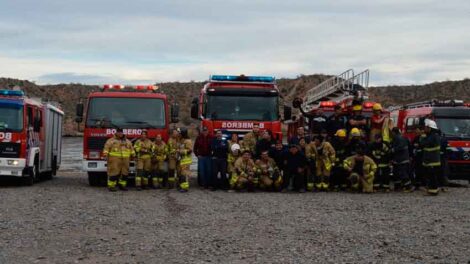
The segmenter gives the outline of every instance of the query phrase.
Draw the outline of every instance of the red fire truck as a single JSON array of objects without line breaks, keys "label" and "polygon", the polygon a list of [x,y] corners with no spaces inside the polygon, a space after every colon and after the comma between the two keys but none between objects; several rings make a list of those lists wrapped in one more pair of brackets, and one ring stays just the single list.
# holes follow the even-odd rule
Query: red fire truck
[{"label": "red fire truck", "polygon": [[55,175],[61,164],[62,122],[64,113],[56,106],[50,103],[46,103],[26,97],[22,90],[0,90],[0,176],[5,176],[22,177],[26,185],[31,185],[42,176],[51,177]]},{"label": "red fire truck", "polygon": [[[86,116],[84,118],[84,104],[80,102],[77,106],[77,116],[76,120],[79,124],[85,119],[85,126],[83,140],[83,170],[88,173],[88,178],[90,186],[96,186],[104,184],[106,179],[106,162],[103,156],[102,150],[107,139],[113,136],[117,128],[122,128],[124,133],[129,139],[134,140],[140,136],[143,129],[147,129],[149,138],[155,138],[157,134],[161,134],[164,140],[168,140],[170,126],[170,122],[174,123],[178,122],[178,106],[175,102],[170,108],[168,97],[164,93],[158,92],[158,87],[151,85],[128,86],[120,85],[104,85],[101,91],[91,93],[88,95]],[[134,163],[132,160],[130,171],[132,175],[136,173]]]},{"label": "red fire truck", "polygon": [[404,135],[412,141],[415,136],[415,128],[424,126],[424,119],[429,118],[435,120],[444,137],[448,141],[447,154],[450,176],[455,179],[465,179],[470,180],[470,106],[459,100],[448,100],[444,101],[432,100],[410,104],[396,108],[392,111],[391,116],[395,126],[401,129]]},{"label": "red fire truck", "polygon": [[[212,135],[218,130],[223,130],[227,137],[232,133],[236,133],[242,136],[251,130],[254,123],[258,123],[261,130],[269,130],[273,133],[273,137],[277,139],[282,139],[281,124],[281,117],[279,112],[280,104],[280,95],[274,77],[258,76],[250,76],[212,75],[207,83],[202,89],[198,98],[193,99],[191,110],[191,118],[202,120],[201,125],[207,127]],[[291,107],[284,106],[284,119],[290,119]]]},{"label": "red fire truck", "polygon": [[[303,117],[289,123],[288,136],[290,138],[296,135],[297,127],[305,125],[306,120],[305,116],[314,115],[317,111],[321,110],[324,116],[328,117],[334,114],[334,108],[337,104],[342,106],[344,116],[350,116],[352,112],[352,106],[359,103],[362,104],[362,113],[366,118],[370,118],[373,114],[372,107],[376,102],[368,100],[367,91],[369,83],[369,71],[366,70],[358,74],[354,74],[354,70],[350,69],[338,75],[331,77],[318,85],[308,90],[303,98],[296,98],[293,103],[294,107],[299,109]],[[383,111],[383,114],[389,116],[389,111]]]}]

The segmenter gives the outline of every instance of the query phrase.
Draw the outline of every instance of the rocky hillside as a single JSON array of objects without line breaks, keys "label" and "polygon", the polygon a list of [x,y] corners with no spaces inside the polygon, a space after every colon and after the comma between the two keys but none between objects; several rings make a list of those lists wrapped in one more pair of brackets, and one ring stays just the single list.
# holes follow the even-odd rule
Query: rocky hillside
[{"label": "rocky hillside", "polygon": [[[409,86],[400,86],[372,87],[370,90],[370,97],[374,100],[380,101],[386,105],[395,105],[430,99],[451,99],[456,98],[470,101],[470,80],[466,79],[461,81],[455,81],[437,82],[425,85]],[[98,86],[75,84],[41,85],[37,85],[32,82],[8,78],[0,78],[0,88],[10,88],[16,85],[23,87],[27,94],[31,97],[39,97],[60,103],[66,114],[64,130],[64,134],[69,135],[75,135],[77,130],[77,126],[74,121],[75,109],[75,104],[81,100],[84,100],[89,92],[99,90]],[[189,125],[193,122],[190,117],[190,105],[192,98],[196,96],[204,83],[202,82],[173,82],[158,84],[164,92],[180,104],[180,120],[183,125]],[[278,84],[281,92],[286,103],[290,103],[294,97],[303,96],[308,89],[328,78],[330,76],[322,75],[302,75],[292,79],[279,79]]]}]

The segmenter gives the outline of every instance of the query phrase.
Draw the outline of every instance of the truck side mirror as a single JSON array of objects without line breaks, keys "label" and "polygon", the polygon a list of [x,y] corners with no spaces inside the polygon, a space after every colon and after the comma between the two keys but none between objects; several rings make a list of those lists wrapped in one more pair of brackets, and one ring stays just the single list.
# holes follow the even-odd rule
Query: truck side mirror
[{"label": "truck side mirror", "polygon": [[171,107],[171,123],[178,123],[179,121],[179,105],[176,103],[174,103]]},{"label": "truck side mirror", "polygon": [[197,98],[193,98],[191,106],[191,118],[196,119],[198,119],[199,118],[198,113],[198,98],[196,97]]},{"label": "truck side mirror", "polygon": [[292,108],[289,106],[284,106],[284,114],[283,116],[285,121],[293,119],[292,118]]},{"label": "truck side mirror", "polygon": [[84,107],[83,102],[82,104],[81,102],[76,105],[76,117],[75,121],[78,123],[81,123],[83,121],[83,117]]}]

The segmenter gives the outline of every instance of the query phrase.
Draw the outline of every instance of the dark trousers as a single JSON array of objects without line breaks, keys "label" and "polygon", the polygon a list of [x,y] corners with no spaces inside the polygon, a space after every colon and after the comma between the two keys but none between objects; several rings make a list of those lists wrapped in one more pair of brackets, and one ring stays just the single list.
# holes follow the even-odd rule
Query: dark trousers
[{"label": "dark trousers", "polygon": [[346,187],[347,183],[347,174],[343,167],[341,166],[335,166],[334,168],[333,166],[332,172],[330,178],[330,184],[335,187]]},{"label": "dark trousers", "polygon": [[283,189],[287,189],[289,185],[291,180],[293,181],[293,186],[295,191],[296,190],[305,189],[305,185],[306,179],[305,173],[292,173],[287,171],[286,175],[285,173],[285,178],[283,182]]},{"label": "dark trousers", "polygon": [[402,186],[407,186],[411,184],[409,174],[409,163],[399,163],[394,165],[394,174],[395,178],[401,181]]},{"label": "dark trousers", "polygon": [[390,167],[388,166],[384,166],[386,167],[378,167],[377,170],[376,176],[374,179],[374,185],[380,185],[386,187],[388,187],[390,183]]},{"label": "dark trousers", "polygon": [[316,182],[316,161],[314,160],[309,160],[308,163],[308,167],[306,171],[305,184],[305,185],[308,183],[312,183]]},{"label": "dark trousers", "polygon": [[207,187],[210,185],[212,176],[212,158],[209,156],[202,156],[198,158],[198,183],[200,186]]},{"label": "dark trousers", "polygon": [[439,181],[441,171],[440,166],[425,166],[424,169],[426,173],[427,183],[428,189],[430,190],[434,190],[438,189],[439,185],[438,179]]},{"label": "dark trousers", "polygon": [[[213,158],[212,161],[212,187],[216,188],[220,188],[225,190],[229,188],[229,183],[227,175],[227,159],[221,158]],[[220,172],[220,179],[217,177]]]}]

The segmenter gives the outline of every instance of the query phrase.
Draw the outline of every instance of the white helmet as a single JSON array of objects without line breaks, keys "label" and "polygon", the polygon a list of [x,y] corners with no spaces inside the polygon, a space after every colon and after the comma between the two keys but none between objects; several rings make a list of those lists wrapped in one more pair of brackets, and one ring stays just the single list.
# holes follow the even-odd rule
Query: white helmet
[{"label": "white helmet", "polygon": [[240,149],[240,145],[235,143],[235,145],[234,143],[231,147],[231,151],[233,152],[241,150]]},{"label": "white helmet", "polygon": [[431,127],[429,128],[435,129],[437,130],[438,128],[436,122],[430,119],[425,119],[425,126],[427,127]]}]

